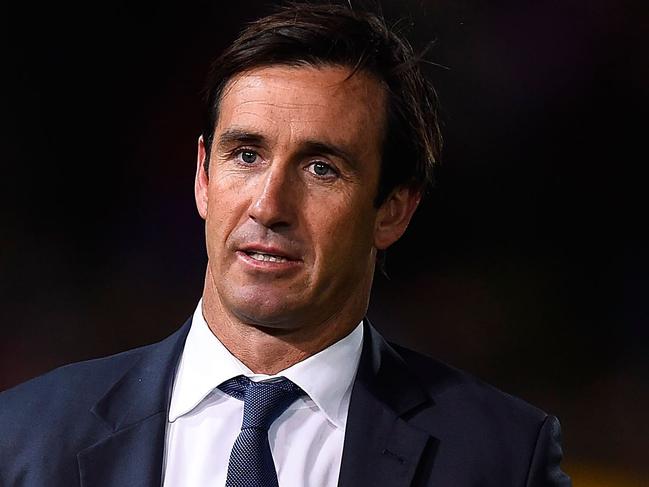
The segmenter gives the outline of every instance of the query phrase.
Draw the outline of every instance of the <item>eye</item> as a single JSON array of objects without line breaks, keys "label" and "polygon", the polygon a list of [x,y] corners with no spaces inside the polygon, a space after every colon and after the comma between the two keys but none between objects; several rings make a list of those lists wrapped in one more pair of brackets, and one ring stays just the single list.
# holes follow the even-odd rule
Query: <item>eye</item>
[{"label": "eye", "polygon": [[313,161],[308,167],[309,172],[310,172],[321,178],[333,177],[337,175],[337,171],[328,164],[324,162],[320,161]]},{"label": "eye", "polygon": [[239,160],[247,164],[252,164],[256,162],[258,157],[257,153],[251,150],[240,150],[236,155]]}]

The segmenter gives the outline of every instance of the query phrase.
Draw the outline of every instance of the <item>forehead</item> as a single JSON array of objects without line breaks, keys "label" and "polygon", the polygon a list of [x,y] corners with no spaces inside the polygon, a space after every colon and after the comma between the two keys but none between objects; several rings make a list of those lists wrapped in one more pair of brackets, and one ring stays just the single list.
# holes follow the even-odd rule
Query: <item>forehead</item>
[{"label": "forehead", "polygon": [[385,90],[380,82],[364,72],[352,73],[350,68],[339,66],[298,66],[271,66],[254,69],[237,75],[226,85],[221,98],[216,132],[233,127],[267,132],[271,135],[297,137],[320,138],[347,144],[357,145],[366,142],[376,143],[377,148],[382,138],[385,115]]}]

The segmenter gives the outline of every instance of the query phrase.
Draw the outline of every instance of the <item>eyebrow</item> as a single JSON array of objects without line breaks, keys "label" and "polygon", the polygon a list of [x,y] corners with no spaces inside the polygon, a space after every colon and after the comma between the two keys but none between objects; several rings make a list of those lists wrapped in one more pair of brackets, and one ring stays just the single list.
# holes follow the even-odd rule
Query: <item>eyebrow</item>
[{"label": "eyebrow", "polygon": [[233,129],[229,129],[223,132],[218,138],[218,147],[224,147],[236,142],[257,145],[264,145],[265,139],[262,135],[244,130],[235,128]]},{"label": "eyebrow", "polygon": [[[339,158],[345,161],[354,168],[358,167],[355,157],[351,153],[339,146],[327,142],[310,139],[301,142],[297,154],[300,156],[311,156],[319,154],[327,155]],[[223,148],[235,143],[241,143],[260,146],[264,147],[267,146],[267,140],[263,135],[243,129],[233,128],[225,131],[218,136],[218,144],[219,148]]]},{"label": "eyebrow", "polygon": [[313,140],[306,140],[301,145],[300,153],[307,156],[311,155],[322,154],[333,156],[342,159],[355,168],[357,165],[355,159],[350,153],[342,148],[329,143]]}]

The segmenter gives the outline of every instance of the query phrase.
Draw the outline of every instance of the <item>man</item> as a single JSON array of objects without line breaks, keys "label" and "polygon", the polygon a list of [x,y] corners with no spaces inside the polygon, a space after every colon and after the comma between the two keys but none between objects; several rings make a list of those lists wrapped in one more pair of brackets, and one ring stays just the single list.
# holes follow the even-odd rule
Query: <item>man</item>
[{"label": "man", "polygon": [[200,485],[257,486],[547,486],[571,484],[558,467],[561,456],[558,420],[461,372],[415,353],[388,345],[365,318],[377,256],[402,236],[431,177],[440,143],[432,91],[420,73],[410,48],[375,16],[340,7],[292,5],[249,26],[215,64],[209,80],[205,129],[199,139],[195,188],[197,209],[205,222],[208,262],[202,298],[192,318],[178,332],[159,343],[106,358],[67,366],[3,393],[0,399],[0,479],[3,486],[196,486]]}]

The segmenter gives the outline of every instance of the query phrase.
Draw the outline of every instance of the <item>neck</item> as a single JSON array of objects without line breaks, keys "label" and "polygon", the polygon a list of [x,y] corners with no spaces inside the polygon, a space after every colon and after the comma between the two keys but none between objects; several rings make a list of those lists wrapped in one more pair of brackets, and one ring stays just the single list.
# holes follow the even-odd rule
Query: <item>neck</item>
[{"label": "neck", "polygon": [[212,284],[208,269],[203,296],[202,309],[203,315],[211,331],[231,353],[256,374],[274,375],[324,349],[348,335],[358,324],[362,318],[367,307],[367,297],[364,306],[352,306],[357,312],[338,312],[327,317],[299,327],[268,327],[246,323],[227,311]]}]

